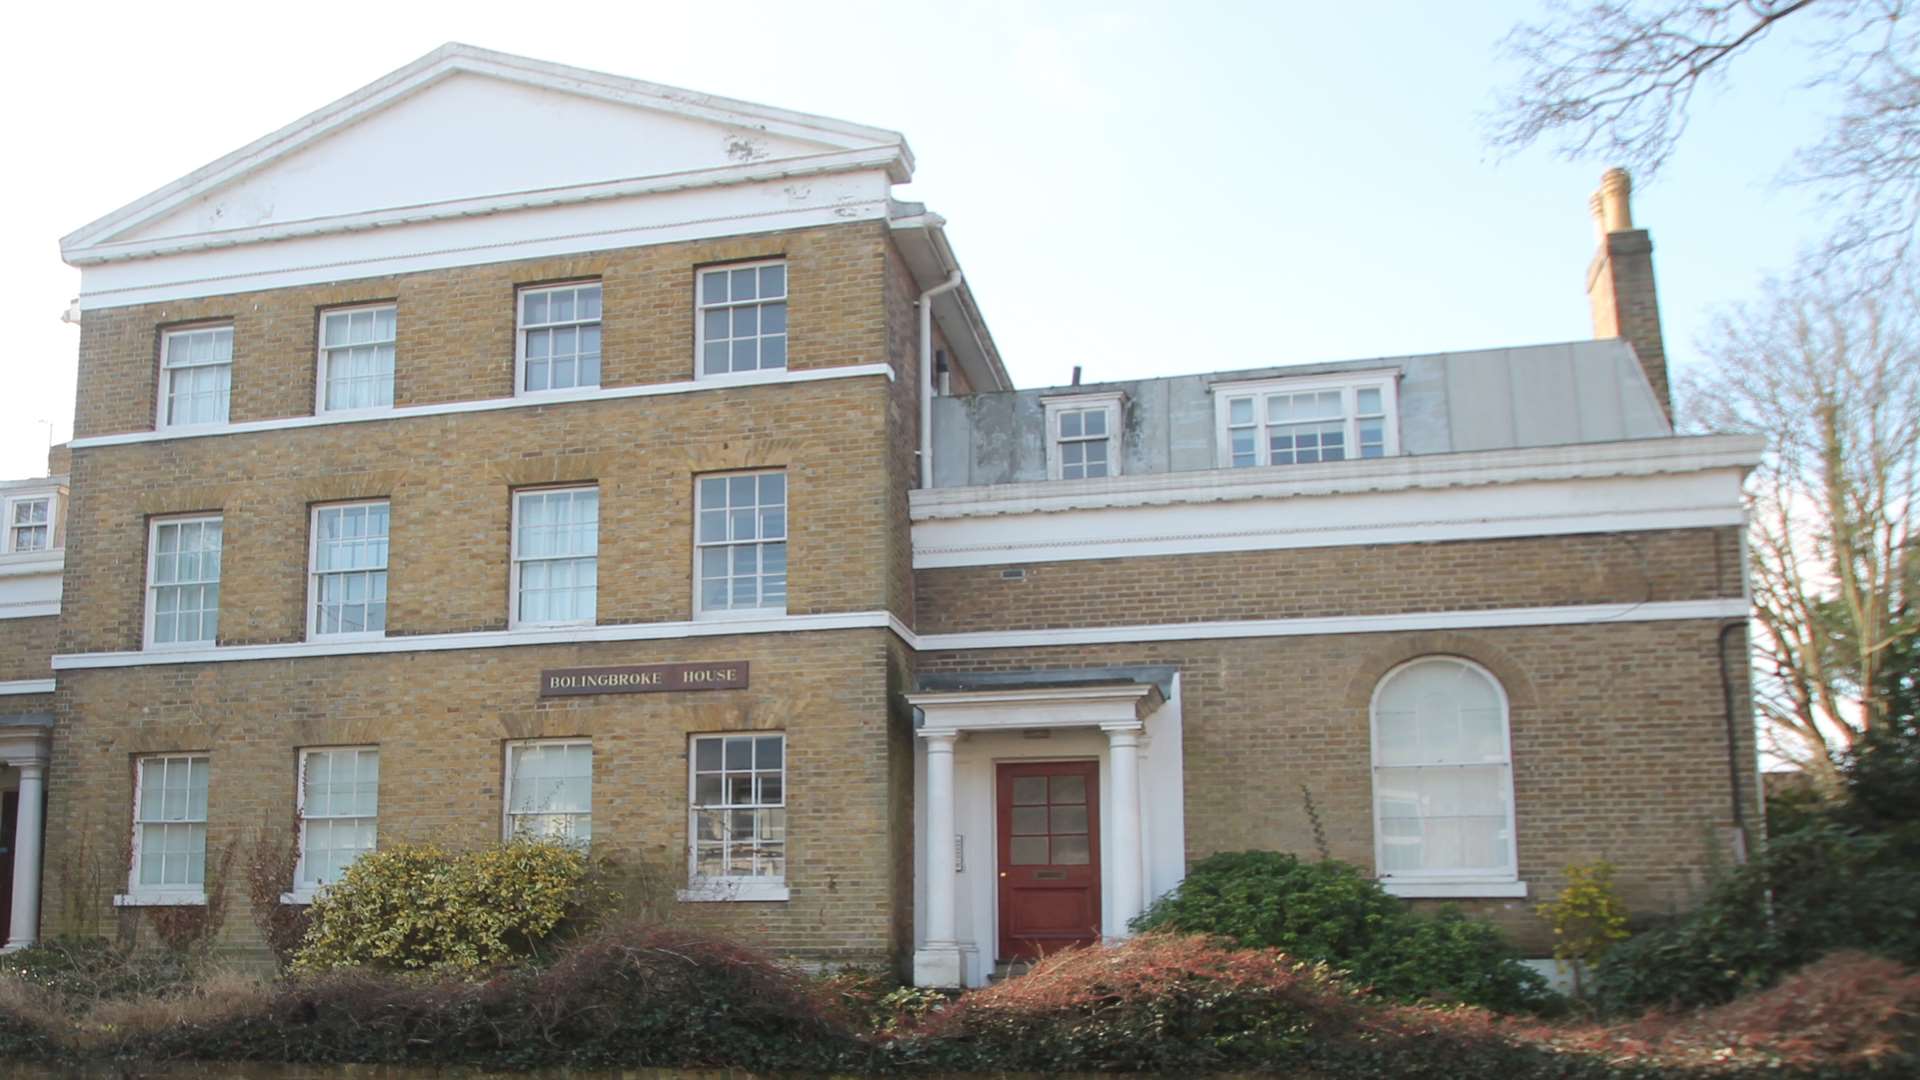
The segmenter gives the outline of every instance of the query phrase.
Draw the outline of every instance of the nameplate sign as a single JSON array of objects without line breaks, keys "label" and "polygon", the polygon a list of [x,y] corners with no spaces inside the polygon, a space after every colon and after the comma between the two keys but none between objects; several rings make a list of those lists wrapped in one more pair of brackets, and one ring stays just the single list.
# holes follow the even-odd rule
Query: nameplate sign
[{"label": "nameplate sign", "polygon": [[749,665],[745,660],[723,662],[624,666],[543,670],[540,677],[540,697],[550,696],[741,689],[748,686]]}]

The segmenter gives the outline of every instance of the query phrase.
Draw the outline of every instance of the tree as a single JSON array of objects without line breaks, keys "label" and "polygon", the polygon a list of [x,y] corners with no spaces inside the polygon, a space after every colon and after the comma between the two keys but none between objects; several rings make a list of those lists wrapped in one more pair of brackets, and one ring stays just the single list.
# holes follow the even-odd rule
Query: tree
[{"label": "tree", "polygon": [[1729,71],[1787,26],[1806,29],[1808,35],[1781,45],[1805,49],[1814,72],[1811,83],[1838,89],[1838,106],[1819,142],[1799,150],[1783,173],[1788,180],[1813,184],[1839,217],[1829,254],[1851,253],[1884,270],[1909,255],[1920,216],[1920,72],[1913,67],[1920,41],[1920,19],[1906,18],[1909,0],[1550,0],[1545,20],[1517,25],[1500,44],[1502,54],[1523,68],[1515,82],[1496,92],[1496,107],[1488,117],[1488,141],[1512,152],[1551,136],[1561,157],[1625,166],[1643,182],[1654,178],[1682,140],[1697,90],[1726,79]]},{"label": "tree", "polygon": [[1749,484],[1749,570],[1758,629],[1756,703],[1780,753],[1800,762],[1829,787],[1839,781],[1838,766],[1867,733],[1882,725],[1912,684],[1894,672],[1904,667],[1920,625],[1912,616],[1920,559],[1910,518],[1920,489],[1920,293],[1907,286],[1865,291],[1857,278],[1826,269],[1768,285],[1761,301],[1725,312],[1704,342],[1711,364],[1681,381],[1689,422],[1704,430],[1747,430],[1767,434],[1770,448]]}]

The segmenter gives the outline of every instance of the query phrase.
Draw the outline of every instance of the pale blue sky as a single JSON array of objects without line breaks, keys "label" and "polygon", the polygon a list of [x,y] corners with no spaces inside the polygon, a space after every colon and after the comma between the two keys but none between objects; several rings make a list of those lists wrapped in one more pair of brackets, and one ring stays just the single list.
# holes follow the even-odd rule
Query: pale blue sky
[{"label": "pale blue sky", "polygon": [[[1061,382],[1081,363],[1089,380],[1576,339],[1590,336],[1583,277],[1594,243],[1585,205],[1602,165],[1557,163],[1543,148],[1500,162],[1483,148],[1476,114],[1491,102],[1496,39],[1538,4],[1072,3],[573,3],[561,4],[85,5],[85,18],[13,12],[19,49],[0,73],[6,145],[15,148],[0,223],[0,307],[16,341],[13,384],[0,400],[0,477],[39,474],[47,438],[70,433],[76,330],[57,321],[79,278],[58,259],[57,237],[452,40],[904,131],[917,154],[919,180],[897,192],[941,212],[1009,367],[1020,386]],[[1678,367],[1697,361],[1695,341],[1716,308],[1745,298],[1821,234],[1808,193],[1771,185],[1790,150],[1819,129],[1818,97],[1798,88],[1792,50],[1776,47],[1750,59],[1733,90],[1704,99],[1687,142],[1659,183],[1636,192],[1635,221],[1652,230],[1670,355]]]}]

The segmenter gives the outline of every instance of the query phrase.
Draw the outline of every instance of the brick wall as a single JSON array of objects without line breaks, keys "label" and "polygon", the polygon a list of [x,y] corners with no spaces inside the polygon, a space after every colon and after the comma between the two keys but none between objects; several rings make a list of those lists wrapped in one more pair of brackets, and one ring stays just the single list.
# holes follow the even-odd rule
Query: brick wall
[{"label": "brick wall", "polygon": [[[58,631],[58,615],[29,618],[0,620],[0,682],[52,677],[49,659],[54,650]],[[20,699],[15,697],[0,699],[0,707],[11,711]]]},{"label": "brick wall", "polygon": [[597,483],[600,491],[599,620],[603,623],[685,620],[692,614],[693,476],[726,469],[785,468],[789,482],[790,613],[878,610],[887,604],[889,470],[884,432],[887,380],[868,377],[374,422],[78,450],[71,505],[62,652],[115,651],[141,647],[148,520],[154,515],[220,510],[225,519],[220,640],[224,645],[295,641],[304,638],[309,509],[315,503],[378,497],[391,499],[389,634],[399,635],[501,629],[508,623],[510,490],[547,483]]},{"label": "brick wall", "polygon": [[[1635,910],[1651,914],[1683,907],[1697,898],[1733,813],[1718,658],[1719,624],[1707,620],[1427,633],[1398,633],[921,653],[916,662],[919,672],[1004,671],[1166,663],[1179,668],[1186,772],[1185,818],[1189,861],[1217,851],[1261,848],[1313,855],[1314,844],[1299,785],[1310,788],[1335,856],[1369,868],[1374,864],[1368,705],[1378,680],[1397,664],[1422,655],[1443,654],[1473,659],[1493,672],[1509,693],[1520,876],[1532,890],[1526,900],[1472,902],[1467,907],[1493,918],[1526,949],[1543,955],[1551,944],[1531,905],[1561,887],[1566,864],[1604,858],[1616,863],[1623,896]],[[1748,824],[1757,820],[1752,724],[1742,723],[1736,749]],[[1745,716],[1744,637],[1737,635],[1729,651]]]},{"label": "brick wall", "polygon": [[1743,595],[1738,529],[1728,528],[1628,533],[1068,561],[1024,564],[1021,577],[1007,577],[1003,566],[927,569],[916,571],[920,631],[929,633],[1388,613],[1700,599]]},{"label": "brick wall", "polygon": [[773,257],[786,257],[789,273],[789,367],[794,370],[885,361],[888,345],[881,303],[888,240],[883,222],[849,224],[706,241],[629,248],[561,258],[515,261],[396,276],[88,311],[81,325],[75,433],[78,437],[153,429],[161,329],[206,320],[232,320],[235,334],[230,418],[236,422],[313,414],[316,392],[318,318],[323,308],[381,301],[397,303],[395,403],[402,406],[511,396],[514,390],[515,290],[520,286],[596,277],[603,283],[603,386],[614,387],[691,379],[694,372],[694,274],[704,264]]},{"label": "brick wall", "polygon": [[[255,835],[284,836],[293,825],[296,752],[301,747],[372,744],[380,747],[379,839],[434,839],[458,846],[484,845],[500,837],[504,741],[540,737],[589,737],[594,745],[593,833],[596,850],[650,863],[684,877],[688,822],[687,741],[689,734],[749,730],[787,732],[791,901],[682,904],[683,915],[773,948],[825,959],[883,961],[899,941],[895,828],[900,828],[895,770],[882,765],[904,745],[905,728],[888,703],[889,646],[882,630],[712,637],[695,641],[536,646],[445,653],[241,662],[62,673],[72,719],[56,729],[51,777],[45,908],[48,934],[111,932],[114,916],[99,889],[125,890],[133,755],[163,751],[210,750],[209,852],[238,851],[224,886],[230,907],[220,934],[227,947],[257,947],[259,938],[246,908],[244,872]],[[747,690],[537,698],[538,672],[545,667],[745,659],[752,667]],[[123,912],[131,933],[145,916]]]}]

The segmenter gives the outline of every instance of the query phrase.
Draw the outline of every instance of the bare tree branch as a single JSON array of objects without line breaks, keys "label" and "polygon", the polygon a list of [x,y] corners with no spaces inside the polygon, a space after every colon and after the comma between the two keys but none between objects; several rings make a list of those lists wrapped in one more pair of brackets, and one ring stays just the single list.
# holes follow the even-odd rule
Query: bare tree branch
[{"label": "bare tree branch", "polygon": [[1682,380],[1682,401],[1694,425],[1707,430],[1749,430],[1769,436],[1769,453],[1748,486],[1750,583],[1756,615],[1756,703],[1777,744],[1797,747],[1792,757],[1830,779],[1836,756],[1885,717],[1875,689],[1886,652],[1916,630],[1913,622],[1901,619],[1912,601],[1915,534],[1910,520],[1920,489],[1920,293],[1902,284],[1883,292],[1863,287],[1857,274],[1829,268],[1770,285],[1761,302],[1726,313],[1703,345],[1714,365]]}]

